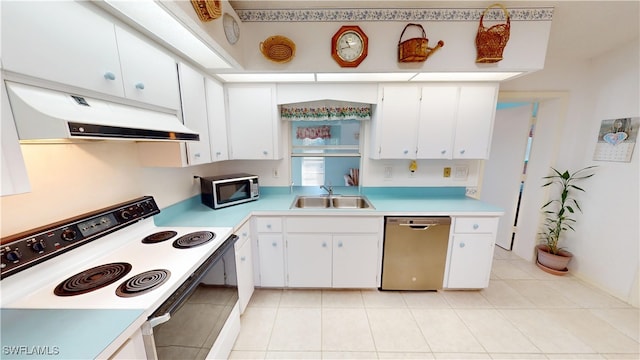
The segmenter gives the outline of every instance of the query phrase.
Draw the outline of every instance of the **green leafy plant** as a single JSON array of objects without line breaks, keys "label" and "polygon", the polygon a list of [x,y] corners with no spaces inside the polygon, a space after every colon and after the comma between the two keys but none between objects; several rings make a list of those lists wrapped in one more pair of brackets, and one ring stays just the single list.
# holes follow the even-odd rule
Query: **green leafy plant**
[{"label": "green leafy plant", "polygon": [[548,252],[557,255],[561,248],[557,245],[563,232],[569,230],[576,231],[572,226],[577,222],[572,216],[576,214],[576,210],[582,212],[580,205],[574,196],[576,192],[584,192],[586,191],[574,183],[592,177],[594,173],[587,173],[597,166],[589,166],[571,173],[568,170],[561,172],[552,167],[554,174],[543,178],[549,180],[542,187],[554,185],[559,186],[559,191],[557,198],[553,198],[541,207],[545,214],[544,229],[540,235],[543,241],[548,247]]}]

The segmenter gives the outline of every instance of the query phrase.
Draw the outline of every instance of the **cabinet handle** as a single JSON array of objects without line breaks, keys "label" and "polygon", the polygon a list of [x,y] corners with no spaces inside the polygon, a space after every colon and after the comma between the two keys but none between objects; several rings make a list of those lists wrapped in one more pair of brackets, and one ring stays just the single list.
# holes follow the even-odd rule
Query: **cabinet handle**
[{"label": "cabinet handle", "polygon": [[326,248],[327,247],[327,243],[325,242],[323,242],[322,245],[323,248]]},{"label": "cabinet handle", "polygon": [[263,152],[263,156],[264,154],[266,156],[268,153],[265,149]]},{"label": "cabinet handle", "polygon": [[460,154],[464,154],[465,153],[465,149],[461,149],[460,152]]},{"label": "cabinet handle", "polygon": [[272,227],[272,225],[271,224],[267,224],[266,227],[267,229],[271,229]]},{"label": "cabinet handle", "polygon": [[217,153],[216,151],[216,156],[220,156],[221,154],[222,153],[218,151]]},{"label": "cabinet handle", "polygon": [[341,240],[339,243],[338,241],[338,247],[341,247],[339,248],[343,247],[343,244]]},{"label": "cabinet handle", "polygon": [[248,234],[245,232],[243,232],[242,235],[242,237],[247,237]]},{"label": "cabinet handle", "polygon": [[244,257],[243,255],[240,259],[241,261],[245,261],[246,259],[245,255]]},{"label": "cabinet handle", "polygon": [[145,86],[144,83],[140,82],[140,83],[135,84],[135,88],[140,90],[144,90]]},{"label": "cabinet handle", "polygon": [[443,155],[446,154],[446,150],[441,150],[441,154]]},{"label": "cabinet handle", "polygon": [[408,154],[409,151],[405,149],[403,152],[405,155]]},{"label": "cabinet handle", "polygon": [[459,244],[460,249],[461,248],[464,248],[465,247],[465,243],[463,242]]},{"label": "cabinet handle", "polygon": [[115,74],[111,72],[107,72],[104,74],[104,78],[108,80],[115,80],[116,78]]},{"label": "cabinet handle", "polygon": [[275,243],[274,241],[272,244],[273,247],[276,247],[277,245],[276,241]]},{"label": "cabinet handle", "polygon": [[194,156],[194,158],[200,158],[201,154],[199,153],[195,153]]},{"label": "cabinet handle", "polygon": [[479,224],[474,224],[473,227],[474,230],[477,230],[479,228]]}]

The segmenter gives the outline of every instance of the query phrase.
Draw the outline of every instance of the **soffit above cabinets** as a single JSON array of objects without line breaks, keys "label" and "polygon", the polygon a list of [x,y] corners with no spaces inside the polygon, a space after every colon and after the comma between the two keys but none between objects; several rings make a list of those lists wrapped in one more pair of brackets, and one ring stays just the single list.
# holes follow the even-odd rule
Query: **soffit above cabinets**
[{"label": "soffit above cabinets", "polygon": [[[223,12],[231,14],[238,22],[240,34],[238,42],[232,44],[225,39],[222,17],[208,22],[201,22],[189,1],[162,1],[161,5],[196,37],[205,43],[230,64],[232,68],[204,68],[207,72],[225,82],[345,82],[412,81],[473,81],[477,73],[487,73],[475,81],[499,81],[543,69],[554,11],[553,7],[508,7],[511,21],[511,32],[502,61],[491,64],[476,64],[475,38],[479,20],[484,8],[472,2],[464,2],[465,7],[449,8],[446,2],[419,2],[424,8],[415,8],[416,2],[390,2],[391,8],[344,8],[351,4],[362,6],[365,2],[288,2],[261,1],[257,2],[222,2]],[[358,67],[342,68],[331,58],[330,49],[331,37],[344,24],[360,26],[369,38],[368,56]],[[398,61],[398,45],[401,33],[407,23],[418,23],[423,26],[431,48],[441,39],[445,45],[424,62],[403,63]],[[279,63],[268,60],[260,51],[260,44],[272,35],[282,35],[292,40],[296,46],[295,56],[289,62]],[[498,9],[493,9],[485,17],[485,27],[504,22],[504,14]],[[404,39],[422,36],[407,32]],[[286,4],[305,8],[282,9]],[[367,6],[379,4],[367,2]],[[234,4],[241,8],[233,9]]]}]

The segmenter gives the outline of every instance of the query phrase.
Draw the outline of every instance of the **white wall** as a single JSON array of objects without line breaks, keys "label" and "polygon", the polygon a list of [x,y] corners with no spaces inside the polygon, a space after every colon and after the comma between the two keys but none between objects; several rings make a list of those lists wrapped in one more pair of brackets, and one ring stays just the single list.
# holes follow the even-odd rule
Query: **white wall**
[{"label": "white wall", "polygon": [[1,236],[10,235],[138,197],[144,195],[152,195],[161,208],[198,194],[200,190],[199,183],[192,178],[192,174],[205,175],[215,174],[215,165],[200,166],[181,169],[153,168],[140,168],[137,156],[138,152],[135,143],[122,141],[96,141],[74,144],[30,144],[21,146],[31,185],[31,192],[22,194],[0,197]]},{"label": "white wall", "polygon": [[563,122],[554,165],[560,168],[578,169],[590,165],[598,165],[597,174],[582,185],[588,192],[579,198],[585,214],[579,215],[579,222],[575,233],[569,233],[564,245],[576,255],[569,266],[573,273],[621,298],[638,305],[639,242],[640,234],[638,223],[640,196],[638,191],[639,177],[639,151],[637,145],[630,163],[604,162],[594,162],[592,159],[601,120],[621,117],[640,116],[639,56],[640,52],[637,38],[635,41],[587,62],[576,64],[553,63],[542,72],[502,84],[501,90],[521,91],[544,90],[568,90],[569,100],[565,118],[558,118]]}]

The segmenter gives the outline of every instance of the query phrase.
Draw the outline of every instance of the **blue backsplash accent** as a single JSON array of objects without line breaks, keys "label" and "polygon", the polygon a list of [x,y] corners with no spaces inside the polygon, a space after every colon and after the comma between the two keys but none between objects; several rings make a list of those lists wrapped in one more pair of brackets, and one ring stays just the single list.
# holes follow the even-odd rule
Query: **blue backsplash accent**
[{"label": "blue backsplash accent", "polygon": [[466,197],[466,187],[363,187],[361,192],[365,195],[381,195],[397,197],[417,196],[438,197]]}]

